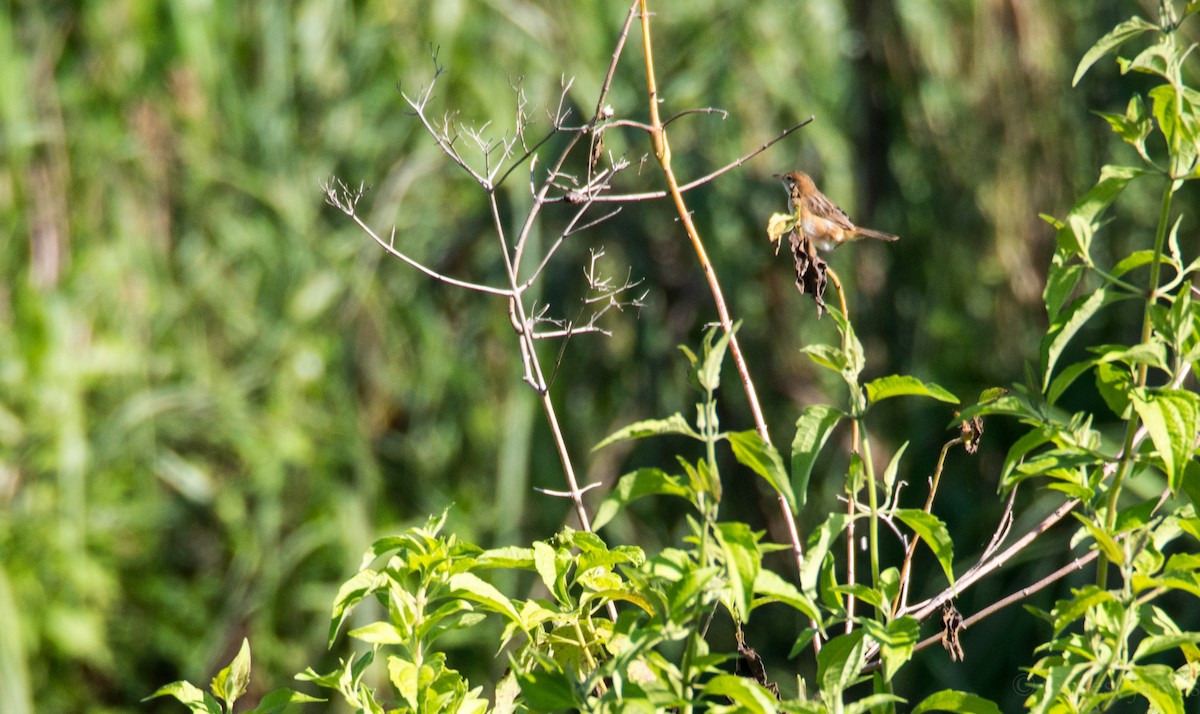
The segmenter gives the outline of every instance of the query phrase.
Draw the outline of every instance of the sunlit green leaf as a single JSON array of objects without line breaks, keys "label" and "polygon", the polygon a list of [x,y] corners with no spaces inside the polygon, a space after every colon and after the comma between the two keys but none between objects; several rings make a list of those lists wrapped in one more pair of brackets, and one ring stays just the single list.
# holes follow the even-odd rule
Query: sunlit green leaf
[{"label": "sunlit green leaf", "polygon": [[1139,17],[1135,16],[1119,24],[1094,44],[1082,57],[1076,69],[1072,82],[1072,86],[1077,85],[1080,79],[1095,62],[1127,41],[1147,31],[1157,30],[1156,26]]},{"label": "sunlit green leaf", "polygon": [[791,470],[791,484],[797,500],[797,511],[802,510],[807,500],[807,490],[813,467],[817,457],[833,430],[843,417],[843,413],[833,407],[822,405],[811,405],[805,408],[796,425],[797,430],[792,443]]},{"label": "sunlit green leaf", "polygon": [[747,712],[751,714],[773,714],[776,710],[776,698],[763,686],[745,677],[723,674],[712,678],[705,685],[703,689],[704,694],[709,697],[726,697],[736,703],[738,712]]},{"label": "sunlit green leaf", "polygon": [[226,667],[220,670],[212,680],[211,687],[212,692],[224,702],[227,711],[231,711],[236,700],[246,692],[249,684],[249,678],[251,663],[250,649],[248,639],[244,637],[239,651],[231,663]]},{"label": "sunlit green leaf", "polygon": [[210,694],[185,681],[178,681],[161,687],[149,696],[140,701],[144,702],[158,697],[171,696],[175,698],[195,714],[222,714],[221,706],[215,698]]},{"label": "sunlit green leaf", "polygon": [[665,419],[650,419],[636,422],[620,429],[609,436],[593,447],[593,451],[601,449],[616,442],[633,439],[638,439],[656,435],[675,434],[687,436],[697,439],[702,438],[688,423],[681,414],[677,413]]},{"label": "sunlit green leaf", "polygon": [[946,689],[930,695],[923,700],[913,709],[912,714],[923,714],[927,712],[952,712],[956,714],[1001,714],[999,707],[991,701],[977,695],[959,691]]},{"label": "sunlit green leaf", "polygon": [[862,659],[864,648],[864,630],[858,629],[852,632],[835,637],[826,642],[817,656],[818,677],[822,697],[828,705],[840,700],[845,689],[855,682],[862,665]]},{"label": "sunlit green leaf", "polygon": [[895,515],[914,531],[917,535],[930,549],[941,566],[950,584],[954,584],[953,563],[953,544],[945,525],[941,520],[931,514],[915,509],[896,509]]},{"label": "sunlit green leaf", "polygon": [[880,654],[883,665],[884,680],[890,682],[900,667],[910,660],[919,637],[919,623],[911,615],[894,619],[886,625],[871,619],[863,619],[862,624],[868,636],[880,645]]},{"label": "sunlit green leaf", "polygon": [[730,433],[728,437],[735,457],[738,461],[765,479],[772,489],[783,495],[793,513],[797,512],[795,497],[792,491],[791,484],[783,465],[782,459],[774,446],[766,442],[754,430]]},{"label": "sunlit green leaf", "polygon": [[594,529],[598,530],[608,523],[613,517],[631,503],[641,498],[652,495],[663,495],[680,497],[687,499],[690,495],[688,490],[679,484],[677,479],[657,468],[643,468],[621,477],[614,488],[598,507],[592,523]]},{"label": "sunlit green leaf", "polygon": [[865,385],[868,400],[873,403],[897,396],[920,396],[929,397],[940,401],[957,404],[959,399],[948,391],[936,384],[924,382],[914,377],[906,375],[890,375],[873,380]]},{"label": "sunlit green leaf", "polygon": [[1186,390],[1164,389],[1135,389],[1131,392],[1133,406],[1142,420],[1163,462],[1172,491],[1178,492],[1182,475],[1196,448],[1195,441],[1200,425],[1200,395]]}]

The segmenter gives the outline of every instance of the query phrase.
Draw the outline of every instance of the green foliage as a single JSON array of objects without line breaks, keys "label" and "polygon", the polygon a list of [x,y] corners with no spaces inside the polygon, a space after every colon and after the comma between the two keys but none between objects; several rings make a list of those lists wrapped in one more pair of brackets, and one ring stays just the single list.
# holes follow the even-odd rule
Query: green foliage
[{"label": "green foliage", "polygon": [[[1084,91],[1063,97],[1077,43],[1102,35],[1110,8],[1066,4],[760,3],[733,13],[712,2],[685,4],[655,16],[672,58],[659,95],[670,104],[727,106],[738,126],[673,121],[673,148],[683,170],[698,177],[800,117],[817,115],[801,142],[688,195],[696,222],[711,227],[711,261],[728,285],[754,374],[769,377],[768,421],[797,424],[790,455],[746,425],[745,406],[720,373],[726,336],[685,351],[700,398],[695,415],[637,421],[602,441],[598,474],[633,452],[640,465],[604,494],[591,534],[558,530],[562,510],[526,502],[529,487],[557,480],[516,356],[495,348],[511,331],[503,311],[385,263],[333,210],[320,214],[317,185],[333,171],[372,182],[370,225],[393,223],[407,250],[454,274],[494,280],[504,267],[479,237],[493,223],[395,98],[428,74],[430,41],[449,72],[438,98],[462,124],[512,130],[510,87],[523,75],[531,107],[553,102],[561,76],[577,76],[563,103],[573,109],[594,103],[619,12],[603,1],[561,4],[309,0],[261,7],[215,2],[16,4],[0,16],[0,215],[11,229],[0,253],[0,711],[128,711],[161,681],[211,672],[249,633],[258,680],[311,665],[309,680],[356,707],[470,711],[588,707],[647,711],[692,705],[717,711],[885,711],[940,686],[917,710],[995,711],[968,687],[1016,707],[999,667],[976,666],[988,643],[967,643],[968,670],[913,665],[930,617],[913,600],[971,586],[971,546],[988,540],[990,503],[968,482],[930,510],[907,501],[926,481],[953,393],[1014,379],[1032,337],[1042,343],[1027,383],[964,408],[954,426],[987,417],[984,466],[1030,515],[1076,498],[1074,556],[1100,558],[1100,576],[1045,607],[1047,643],[1031,653],[1032,710],[1099,709],[1132,701],[1175,712],[1195,688],[1196,508],[1200,500],[1194,365],[1199,358],[1193,199],[1200,152],[1194,51],[1195,3],[1162,3],[1158,19],[1130,18],[1084,52],[1073,79]],[[614,424],[679,409],[683,380],[672,380],[671,346],[711,312],[688,282],[698,274],[666,217],[625,211],[604,261],[648,278],[655,291],[639,322],[622,320],[601,348],[581,334],[557,350],[553,397],[571,408],[566,447],[581,452]],[[855,295],[855,317],[801,318],[786,276],[746,242],[783,198],[765,189],[767,173],[796,165],[823,170],[823,186],[869,225],[900,225],[901,250],[844,249],[833,259]],[[245,647],[205,690],[180,682],[158,690],[197,711],[226,711],[258,694]],[[1102,119],[1141,166],[1106,166],[1088,193],[1072,185],[1106,151],[1074,97],[1134,91]],[[755,503],[780,496],[806,536],[795,574],[773,554],[782,524]],[[559,306],[578,297],[569,278],[588,262],[580,240],[539,287],[538,303]],[[773,679],[785,670],[783,703],[757,678],[735,675],[734,660],[755,661],[721,636],[742,624]],[[452,502],[449,515],[380,544],[339,594],[344,567],[380,534]],[[1084,195],[1060,221],[1045,285],[1035,213]],[[1007,562],[1004,584],[1016,588],[1066,548],[1049,547]],[[620,66],[611,98],[620,115],[638,117],[639,74]],[[499,632],[517,668],[482,695]],[[306,696],[283,689],[260,698],[256,711],[278,711]],[[639,139],[609,131],[608,152],[636,157]],[[1163,189],[1152,236],[1141,233],[1148,192]],[[498,192],[503,209],[529,201],[524,185]],[[648,170],[622,190],[661,190]],[[509,597],[534,579],[547,595]],[[1134,47],[1107,76],[1103,57]],[[418,582],[437,594],[435,607],[413,594]],[[816,371],[793,360],[801,345]]]}]

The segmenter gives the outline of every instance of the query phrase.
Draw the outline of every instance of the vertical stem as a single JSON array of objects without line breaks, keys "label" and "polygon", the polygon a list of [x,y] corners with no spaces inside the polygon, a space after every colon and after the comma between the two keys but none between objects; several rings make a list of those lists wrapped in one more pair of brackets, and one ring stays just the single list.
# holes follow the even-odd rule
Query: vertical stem
[{"label": "vertical stem", "polygon": [[[1152,310],[1160,295],[1160,278],[1162,258],[1170,217],[1170,207],[1178,184],[1173,177],[1169,177],[1163,193],[1152,261],[1150,265],[1149,289],[1144,308],[1141,344],[1149,344],[1152,334]],[[1132,470],[1134,445],[1139,419],[1131,412],[1126,431],[1120,464],[1110,488],[1105,517],[1105,530],[1110,531],[1114,528],[1119,498],[1124,480]],[[1097,581],[1100,588],[1105,588],[1107,580],[1107,560],[1102,558],[1097,565]],[[1135,383],[1135,388],[1145,388],[1149,366],[1143,362],[1138,368]]]},{"label": "vertical stem", "polygon": [[[667,180],[668,188],[682,223],[695,252],[713,297],[722,329],[729,335],[729,347],[746,395],[759,437],[767,444],[772,444],[754,384],[738,341],[722,290],[699,234],[684,200],[671,164],[671,154],[666,132],[661,120],[650,32],[650,14],[645,0],[640,0],[640,8],[652,134],[655,154]],[[791,509],[782,493],[777,492],[776,496],[789,537],[798,571],[803,565],[803,548]]]}]

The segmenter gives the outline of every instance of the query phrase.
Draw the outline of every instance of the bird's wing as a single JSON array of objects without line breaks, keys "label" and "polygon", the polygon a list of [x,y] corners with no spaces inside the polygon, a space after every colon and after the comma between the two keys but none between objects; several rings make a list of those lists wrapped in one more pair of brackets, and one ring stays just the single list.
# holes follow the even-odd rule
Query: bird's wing
[{"label": "bird's wing", "polygon": [[826,219],[845,230],[852,231],[857,228],[843,210],[818,191],[807,197],[808,209],[810,214]]}]

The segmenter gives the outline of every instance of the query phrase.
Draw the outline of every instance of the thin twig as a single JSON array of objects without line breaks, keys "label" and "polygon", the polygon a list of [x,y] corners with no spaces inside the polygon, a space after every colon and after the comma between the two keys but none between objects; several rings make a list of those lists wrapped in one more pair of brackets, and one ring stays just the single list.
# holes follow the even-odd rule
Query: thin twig
[{"label": "thin twig", "polygon": [[[664,173],[670,194],[708,283],[723,329],[729,338],[728,348],[733,358],[756,425],[756,431],[765,444],[771,444],[770,434],[760,405],[755,387],[738,340],[720,284],[694,222],[683,198],[681,188],[674,174],[668,139],[659,114],[660,99],[654,65],[650,26],[650,19],[645,0],[639,0],[647,87],[647,98],[653,131],[654,153]],[[781,491],[776,493],[798,570],[803,567],[803,547],[790,506]]]}]

